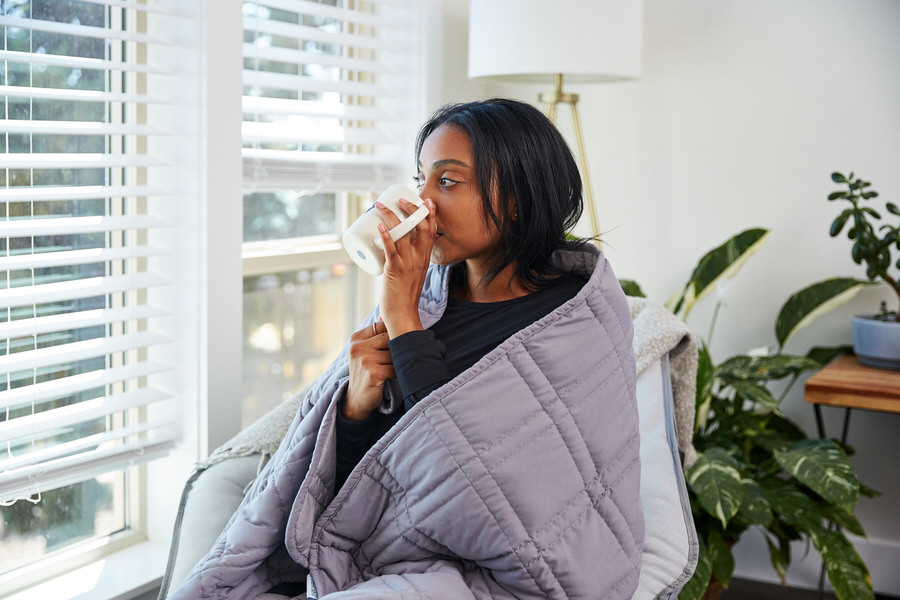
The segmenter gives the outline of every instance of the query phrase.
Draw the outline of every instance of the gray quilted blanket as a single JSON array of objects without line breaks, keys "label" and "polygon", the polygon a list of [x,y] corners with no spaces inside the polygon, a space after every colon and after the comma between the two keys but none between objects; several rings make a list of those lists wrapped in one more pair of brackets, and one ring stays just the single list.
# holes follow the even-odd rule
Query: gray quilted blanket
[{"label": "gray quilted blanket", "polygon": [[[559,264],[591,278],[576,297],[542,319],[512,336],[466,371],[425,398],[368,452],[335,497],[335,409],[346,387],[348,369],[344,352],[308,392],[284,439],[215,544],[170,599],[253,599],[280,582],[306,581],[309,596],[330,600],[364,598],[454,599],[467,598],[630,598],[638,579],[643,531],[639,494],[639,447],[631,316],[627,302],[608,263],[594,247],[558,254]],[[432,266],[420,306],[426,328],[439,319],[446,302],[447,269]],[[388,393],[382,410],[392,411],[400,403],[396,393]]]}]

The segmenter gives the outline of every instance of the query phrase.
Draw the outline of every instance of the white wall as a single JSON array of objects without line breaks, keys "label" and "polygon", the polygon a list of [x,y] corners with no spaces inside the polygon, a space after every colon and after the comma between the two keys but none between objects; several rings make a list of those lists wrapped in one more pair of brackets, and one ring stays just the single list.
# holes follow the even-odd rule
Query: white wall
[{"label": "white wall", "polygon": [[[663,301],[686,280],[700,255],[745,228],[760,226],[774,231],[769,244],[728,287],[711,348],[717,361],[758,346],[774,345],[774,320],[782,304],[797,289],[832,276],[864,277],[864,272],[850,261],[848,240],[829,238],[828,229],[837,207],[824,199],[833,189],[830,172],[854,170],[886,198],[900,203],[900,2],[893,0],[809,0],[748,2],[740,0],[645,0],[643,77],[637,82],[573,86],[566,90],[581,94],[580,109],[605,249],[618,275],[638,280],[650,297]],[[900,596],[900,515],[895,508],[900,504],[900,416],[856,411],[852,416],[849,442],[858,449],[854,462],[863,481],[885,493],[877,500],[862,499],[857,510],[870,539],[857,543],[872,572],[876,591]],[[449,0],[435,0],[439,16],[432,45],[442,49],[440,81],[429,80],[431,109],[442,103],[502,94],[535,103],[540,86],[467,81],[467,5]],[[849,314],[873,309],[889,295],[885,288],[865,291],[850,304],[818,320],[791,341],[786,350],[803,354],[810,346],[850,343]],[[775,580],[764,545],[755,534],[737,546],[738,575]],[[798,547],[789,577],[791,585],[813,587],[817,577],[817,557],[800,562],[804,548]],[[804,404],[799,384],[787,398],[784,411],[814,435],[813,410]],[[706,336],[714,298],[697,307],[689,320],[697,332]],[[840,413],[826,414],[830,434],[838,435]]]}]

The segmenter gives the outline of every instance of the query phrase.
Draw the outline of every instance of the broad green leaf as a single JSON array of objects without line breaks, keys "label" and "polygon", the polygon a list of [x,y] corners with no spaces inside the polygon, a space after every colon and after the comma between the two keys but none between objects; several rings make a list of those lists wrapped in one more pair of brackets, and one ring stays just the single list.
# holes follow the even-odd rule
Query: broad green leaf
[{"label": "broad green leaf", "polygon": [[766,540],[769,550],[771,562],[773,567],[778,574],[783,584],[785,583],[786,573],[791,561],[791,555],[790,540],[779,538],[773,541],[769,535],[765,535]]},{"label": "broad green leaf", "polygon": [[775,327],[776,337],[779,345],[782,349],[794,334],[820,316],[847,302],[864,287],[873,284],[872,282],[847,278],[834,278],[814,284],[797,292],[789,298],[782,308],[777,318]]},{"label": "broad green leaf", "polygon": [[718,530],[713,529],[709,533],[707,540],[707,550],[709,555],[713,573],[723,586],[727,587],[730,582],[734,570],[735,562],[731,550],[724,540],[721,534]]},{"label": "broad green leaf", "polygon": [[869,487],[861,483],[860,486],[860,495],[873,499],[882,496],[882,492]]},{"label": "broad green leaf", "polygon": [[770,505],[761,487],[755,481],[748,479],[744,479],[741,483],[743,487],[743,500],[740,506],[739,511],[747,520],[753,524],[767,527],[772,519],[772,514]]},{"label": "broad green leaf", "polygon": [[830,505],[820,507],[825,518],[835,523],[841,528],[861,537],[865,537],[865,532],[861,524],[853,514],[849,513],[839,506]]},{"label": "broad green leaf", "polygon": [[782,416],[772,415],[767,418],[766,427],[771,430],[783,433],[795,441],[795,442],[807,439],[806,433],[796,424],[792,421]]},{"label": "broad green leaf", "polygon": [[697,460],[686,473],[687,481],[697,496],[702,507],[711,515],[718,518],[724,528],[737,511],[743,498],[743,489],[741,482],[740,474],[734,464],[734,460],[725,452],[718,448],[712,448],[700,454]]},{"label": "broad green leaf", "polygon": [[[838,172],[833,172],[831,176],[832,180],[836,183],[845,183],[847,182],[847,178],[845,178],[845,176]],[[851,175],[851,180],[852,178],[852,173]]]},{"label": "broad green leaf", "polygon": [[771,454],[776,450],[786,450],[793,446],[797,440],[780,433],[762,432],[764,433],[758,433],[752,436],[752,441],[756,446],[765,450]]},{"label": "broad green leaf", "polygon": [[782,450],[787,450],[799,441],[807,439],[807,435],[791,421],[782,415],[772,413],[767,415],[764,425],[757,425],[751,440],[753,444],[766,450],[770,453],[777,449]]},{"label": "broad green leaf", "polygon": [[820,369],[822,365],[817,362],[806,357],[782,354],[767,356],[736,356],[729,359],[718,366],[716,371],[718,376],[724,379],[759,381],[765,381],[781,379],[789,375],[795,375],[808,370]]},{"label": "broad green leaf", "polygon": [[685,293],[687,289],[687,284],[672,294],[665,304],[665,307],[672,313],[677,315],[683,305]]},{"label": "broad green leaf", "polygon": [[685,318],[696,303],[714,290],[719,281],[729,280],[735,276],[750,257],[764,247],[768,240],[769,231],[761,228],[747,230],[736,235],[720,246],[712,250],[702,257],[694,271],[687,285],[684,300],[684,314]]},{"label": "broad green leaf", "polygon": [[821,555],[831,584],[835,595],[838,600],[874,600],[874,592],[870,576],[864,563],[853,546],[841,533],[833,531],[825,531],[819,536],[813,538],[813,542]]},{"label": "broad green leaf", "polygon": [[712,571],[712,564],[707,552],[706,545],[700,537],[698,562],[693,575],[688,581],[678,596],[678,600],[701,600],[711,579]]},{"label": "broad green leaf", "polygon": [[624,279],[620,279],[619,282],[624,292],[627,296],[640,297],[645,298],[646,296],[640,287],[638,283],[632,280]]},{"label": "broad green leaf", "polygon": [[859,483],[854,470],[845,453],[832,440],[810,439],[798,443],[786,452],[774,451],[774,457],[781,467],[826,500],[844,508],[851,513],[859,497]]},{"label": "broad green leaf", "polygon": [[850,345],[841,345],[843,346],[829,347],[814,347],[807,353],[807,357],[819,363],[820,365],[825,366],[837,357],[853,353],[853,347]]},{"label": "broad green leaf", "polygon": [[715,366],[712,360],[711,355],[705,342],[701,341],[699,352],[696,389],[696,402],[695,431],[698,431],[706,425],[712,400],[712,388],[715,378]]},{"label": "broad green leaf", "polygon": [[758,481],[772,509],[773,513],[779,516],[787,523],[814,537],[825,531],[817,503],[795,483],[771,477]]},{"label": "broad green leaf", "polygon": [[781,414],[778,401],[766,387],[750,381],[736,380],[727,380],[727,383],[740,395],[747,399],[757,403],[766,409]]}]

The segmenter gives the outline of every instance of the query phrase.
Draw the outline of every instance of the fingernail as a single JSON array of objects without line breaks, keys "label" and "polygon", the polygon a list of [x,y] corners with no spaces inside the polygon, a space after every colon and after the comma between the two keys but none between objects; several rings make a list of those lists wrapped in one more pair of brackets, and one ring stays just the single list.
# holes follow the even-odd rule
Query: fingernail
[{"label": "fingernail", "polygon": [[375,206],[381,209],[382,209],[386,208],[384,204],[379,201],[375,203]]},{"label": "fingernail", "polygon": [[387,230],[384,224],[382,223],[378,223],[377,226],[378,230],[383,233],[387,231]]}]

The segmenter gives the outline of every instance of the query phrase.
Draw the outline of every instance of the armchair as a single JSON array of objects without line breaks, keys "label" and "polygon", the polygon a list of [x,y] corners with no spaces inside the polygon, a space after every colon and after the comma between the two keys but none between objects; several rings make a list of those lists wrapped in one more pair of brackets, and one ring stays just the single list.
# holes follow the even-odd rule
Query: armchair
[{"label": "armchair", "polygon": [[[675,599],[696,568],[699,547],[682,470],[684,460],[691,461],[693,450],[689,443],[692,427],[697,346],[683,322],[661,307],[644,300],[630,299],[635,330],[635,351],[638,361],[637,395],[641,438],[641,498],[645,521],[645,537],[639,583],[633,599]],[[248,486],[255,478],[267,455],[258,452],[245,455],[232,456],[198,467],[185,485],[176,521],[167,568],[158,600],[166,600],[169,592],[180,584],[194,565],[205,555],[241,501]]]}]

